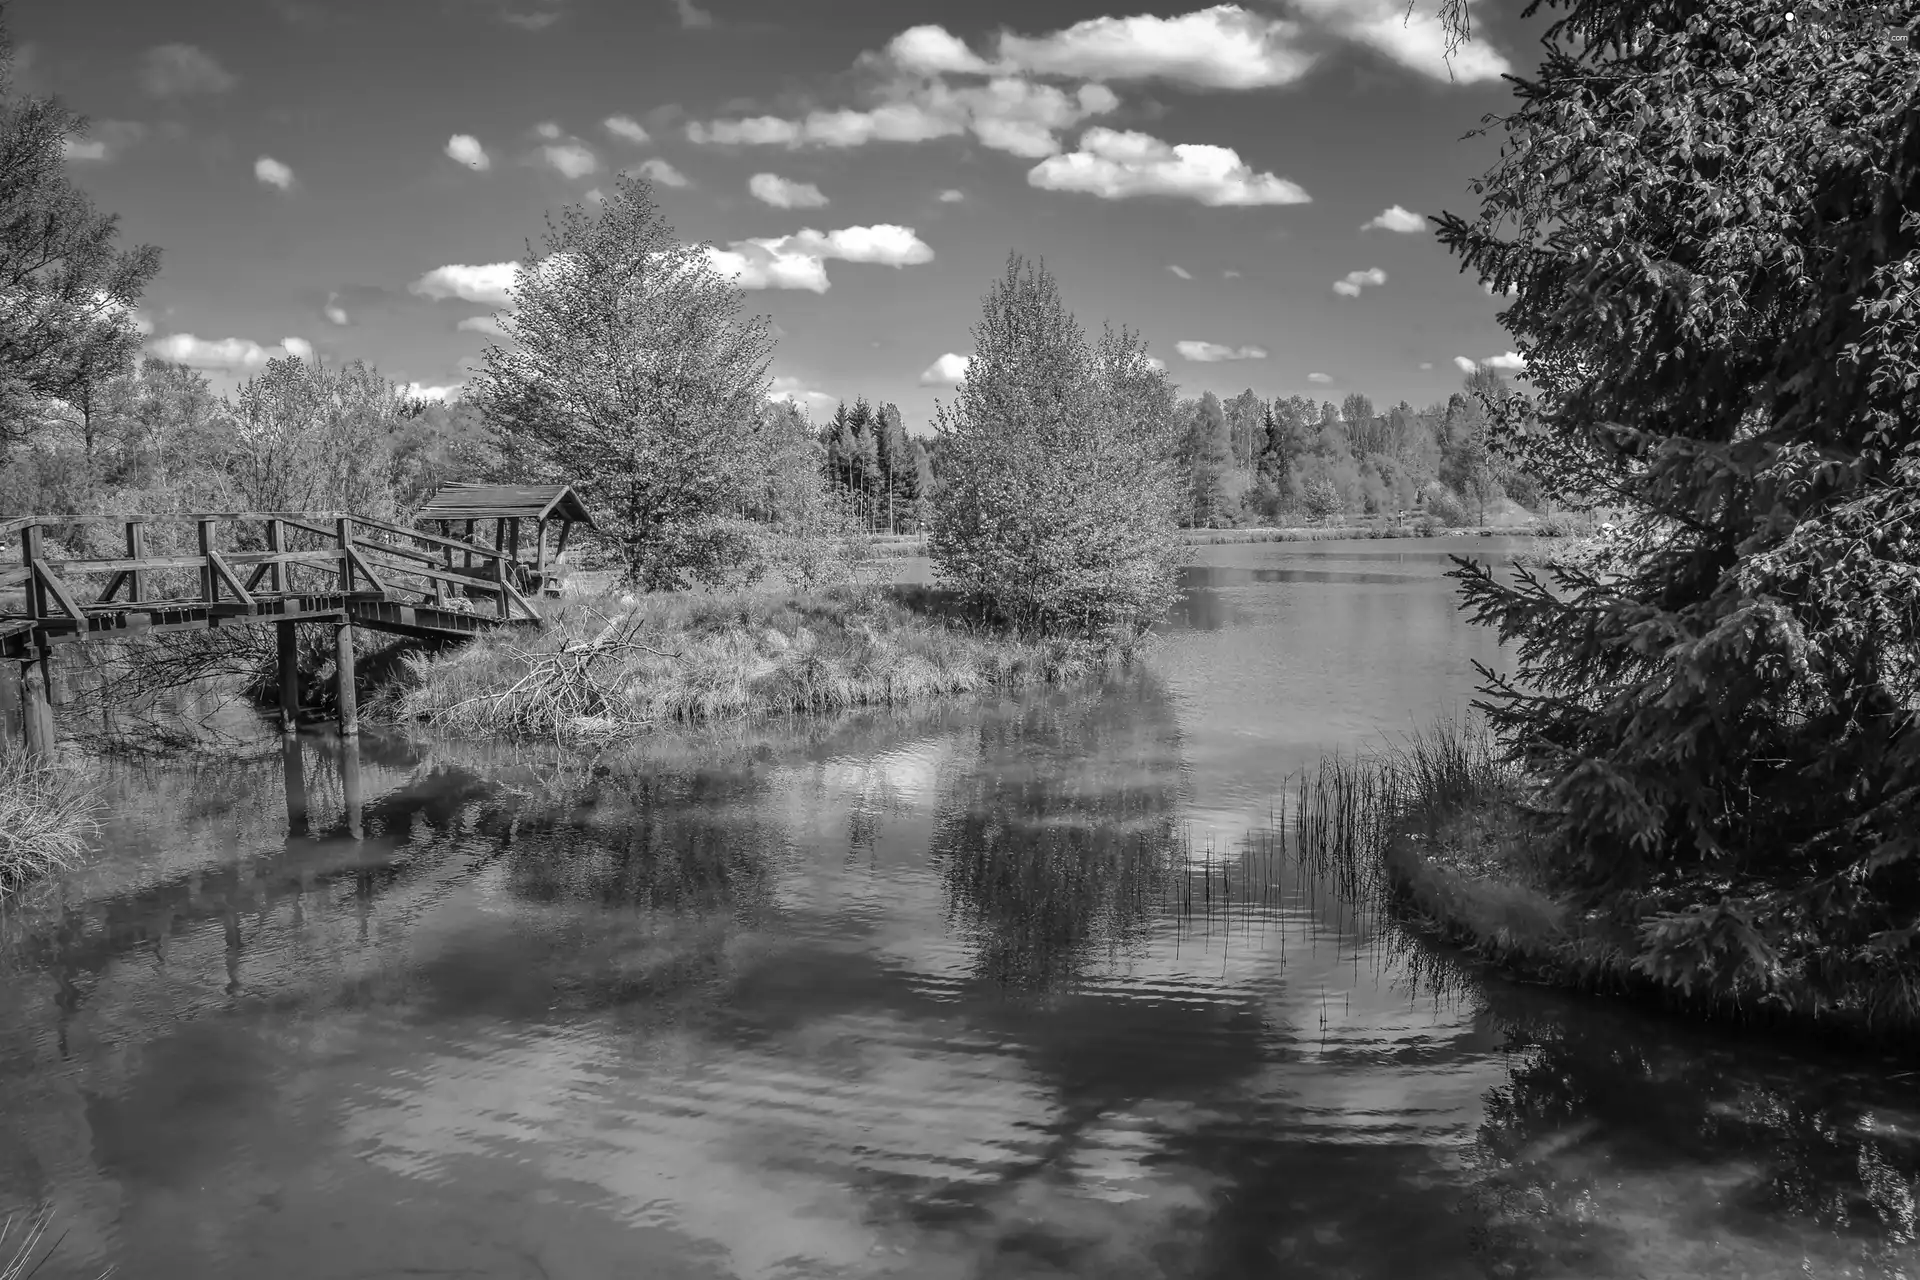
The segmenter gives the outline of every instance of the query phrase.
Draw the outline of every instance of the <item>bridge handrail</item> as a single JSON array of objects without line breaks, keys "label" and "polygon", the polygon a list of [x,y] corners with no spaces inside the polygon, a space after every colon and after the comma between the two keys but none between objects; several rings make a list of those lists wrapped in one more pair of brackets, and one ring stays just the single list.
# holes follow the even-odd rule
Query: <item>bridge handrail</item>
[{"label": "bridge handrail", "polygon": [[[258,511],[23,516],[0,522],[0,535],[22,535],[20,567],[0,571],[0,590],[28,587],[26,619],[55,622],[62,613],[73,619],[153,604],[219,604],[222,593],[251,611],[262,578],[270,575],[273,595],[314,594],[294,591],[285,570],[296,564],[338,568],[337,593],[355,594],[359,579],[377,595],[405,604],[382,579],[382,572],[427,580],[428,587],[407,586],[401,589],[430,596],[434,605],[445,607],[448,588],[495,598],[498,618],[541,616],[508,579],[514,556],[508,549],[430,533],[383,520],[343,513]],[[115,525],[127,528],[127,555],[109,557],[48,556],[38,532],[45,527]],[[199,554],[146,555],[142,527],[161,522],[197,524],[201,530]],[[213,525],[251,521],[268,522],[268,551],[219,551]],[[190,596],[147,597],[146,573],[200,569],[200,591]],[[64,578],[92,574],[115,575],[97,599],[82,602]],[[313,534],[333,545],[296,552],[284,546],[288,530]],[[252,568],[253,574],[243,586],[234,568]],[[129,600],[113,600],[123,584],[132,586]],[[400,538],[430,547],[434,552],[398,544]],[[459,571],[454,568],[453,552],[468,557]],[[0,612],[0,620],[21,617],[11,612]]]}]

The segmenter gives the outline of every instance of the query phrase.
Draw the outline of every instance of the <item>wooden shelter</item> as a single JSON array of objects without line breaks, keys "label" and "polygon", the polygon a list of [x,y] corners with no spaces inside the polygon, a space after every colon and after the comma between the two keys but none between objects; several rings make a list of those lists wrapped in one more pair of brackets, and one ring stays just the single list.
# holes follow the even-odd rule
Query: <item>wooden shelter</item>
[{"label": "wooden shelter", "polygon": [[[492,551],[506,556],[523,591],[556,594],[571,529],[576,523],[595,528],[592,516],[571,484],[512,485],[453,483],[443,486],[416,514],[416,523],[439,522],[441,534],[483,547],[487,531],[482,526],[491,521]],[[534,534],[531,560],[522,560],[522,522],[532,522]],[[557,542],[549,555],[548,526],[558,525]]]}]

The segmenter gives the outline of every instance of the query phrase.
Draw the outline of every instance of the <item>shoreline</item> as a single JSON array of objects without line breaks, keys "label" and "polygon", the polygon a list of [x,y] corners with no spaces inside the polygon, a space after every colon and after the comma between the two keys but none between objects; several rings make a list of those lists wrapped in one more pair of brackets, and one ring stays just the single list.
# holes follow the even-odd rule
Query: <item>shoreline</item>
[{"label": "shoreline", "polygon": [[[1506,536],[1557,539],[1581,536],[1543,522],[1520,524],[1424,528],[1415,522],[1324,526],[1261,526],[1213,529],[1179,529],[1178,541],[1189,546],[1298,542]],[[867,553],[878,559],[922,557],[926,555],[926,535],[874,535],[866,545]]]},{"label": "shoreline", "polygon": [[1692,1021],[1762,1033],[1771,1038],[1840,1042],[1864,1052],[1920,1045],[1920,1017],[1906,997],[1907,985],[1897,972],[1878,985],[1856,984],[1831,993],[1798,979],[1762,994],[1722,989],[1687,989],[1637,968],[1635,927],[1595,909],[1582,910],[1567,893],[1554,890],[1530,853],[1512,797],[1482,797],[1431,823],[1426,832],[1407,821],[1388,836],[1380,851],[1382,877],[1394,910],[1410,928],[1436,942],[1465,951],[1508,978],[1590,996],[1628,999]]}]

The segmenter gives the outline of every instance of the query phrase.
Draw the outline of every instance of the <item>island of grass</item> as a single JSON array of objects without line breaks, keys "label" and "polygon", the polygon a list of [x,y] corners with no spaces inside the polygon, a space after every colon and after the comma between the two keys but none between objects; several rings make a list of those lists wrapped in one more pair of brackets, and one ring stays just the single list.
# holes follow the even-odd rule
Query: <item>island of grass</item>
[{"label": "island of grass", "polygon": [[388,716],[463,735],[525,736],[580,743],[623,740],[656,728],[745,716],[830,712],[1081,678],[1127,656],[1132,645],[1063,635],[1025,635],[971,618],[937,591],[845,585],[803,592],[759,591],[662,593],[631,597],[575,597],[557,605],[538,632],[488,632],[461,648],[408,660],[408,670],[377,704]]}]

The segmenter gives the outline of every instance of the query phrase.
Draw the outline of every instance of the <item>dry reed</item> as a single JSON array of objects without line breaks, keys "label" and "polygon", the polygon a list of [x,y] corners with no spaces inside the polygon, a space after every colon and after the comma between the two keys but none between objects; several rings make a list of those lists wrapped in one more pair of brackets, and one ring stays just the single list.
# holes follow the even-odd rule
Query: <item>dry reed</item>
[{"label": "dry reed", "polygon": [[69,866],[83,854],[97,826],[95,815],[101,800],[92,774],[67,764],[37,761],[20,753],[0,754],[0,903],[19,892],[25,885]]},{"label": "dry reed", "polygon": [[[51,1206],[43,1205],[31,1211],[10,1215],[0,1220],[0,1280],[28,1280],[40,1272],[66,1238],[65,1232],[46,1245],[46,1238],[54,1216]],[[106,1280],[115,1270],[110,1267],[100,1275],[99,1280]],[[16,1243],[9,1244],[17,1230],[20,1238]]]}]

